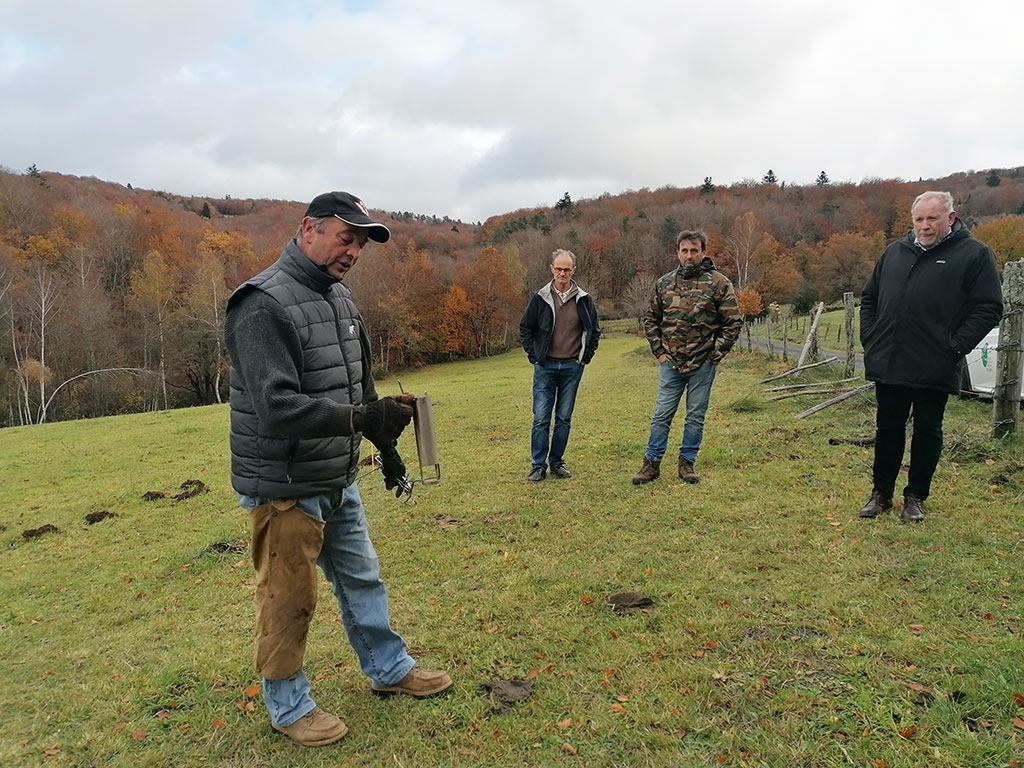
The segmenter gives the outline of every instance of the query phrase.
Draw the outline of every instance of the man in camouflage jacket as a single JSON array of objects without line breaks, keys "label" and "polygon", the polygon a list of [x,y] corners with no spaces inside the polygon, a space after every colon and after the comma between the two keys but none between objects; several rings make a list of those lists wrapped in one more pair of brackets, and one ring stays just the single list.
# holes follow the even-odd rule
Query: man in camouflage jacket
[{"label": "man in camouflage jacket", "polygon": [[679,452],[678,475],[684,482],[695,483],[700,479],[694,468],[703,433],[704,421],[717,366],[738,339],[742,321],[733,286],[727,277],[715,269],[713,261],[706,254],[707,235],[699,231],[682,231],[677,238],[678,268],[660,278],[656,283],[650,306],[644,316],[645,332],[653,353],[659,361],[659,386],[643,465],[632,481],[637,485],[652,481],[660,475],[660,463],[666,451],[671,425],[684,390],[686,394],[686,419]]}]

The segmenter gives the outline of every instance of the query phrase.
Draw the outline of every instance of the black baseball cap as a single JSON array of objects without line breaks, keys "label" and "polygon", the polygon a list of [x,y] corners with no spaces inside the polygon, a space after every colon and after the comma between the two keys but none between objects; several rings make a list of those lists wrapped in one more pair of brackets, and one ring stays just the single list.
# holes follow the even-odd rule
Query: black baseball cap
[{"label": "black baseball cap", "polygon": [[390,238],[390,231],[386,226],[372,220],[366,207],[362,201],[349,193],[341,191],[335,191],[319,195],[311,201],[304,215],[313,218],[324,218],[333,216],[350,225],[368,228],[368,237],[378,243],[386,243]]}]

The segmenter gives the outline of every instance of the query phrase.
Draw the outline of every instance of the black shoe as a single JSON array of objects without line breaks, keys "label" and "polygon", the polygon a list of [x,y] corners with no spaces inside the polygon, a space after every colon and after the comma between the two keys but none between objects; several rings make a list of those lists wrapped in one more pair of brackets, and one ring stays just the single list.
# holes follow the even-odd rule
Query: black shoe
[{"label": "black shoe", "polygon": [[559,465],[551,467],[551,472],[554,477],[561,479],[567,479],[572,477],[571,473],[568,469],[565,464],[559,464]]},{"label": "black shoe", "polygon": [[923,505],[923,500],[913,494],[908,493],[904,495],[904,504],[903,509],[900,515],[901,522],[909,522],[918,523],[923,521],[925,516],[926,511]]},{"label": "black shoe", "polygon": [[544,467],[541,466],[537,466],[532,468],[526,479],[531,482],[539,482],[544,480],[546,476],[546,471]]},{"label": "black shoe", "polygon": [[859,517],[864,518],[875,518],[880,514],[890,511],[893,505],[891,497],[887,497],[874,489],[869,500],[859,511]]}]

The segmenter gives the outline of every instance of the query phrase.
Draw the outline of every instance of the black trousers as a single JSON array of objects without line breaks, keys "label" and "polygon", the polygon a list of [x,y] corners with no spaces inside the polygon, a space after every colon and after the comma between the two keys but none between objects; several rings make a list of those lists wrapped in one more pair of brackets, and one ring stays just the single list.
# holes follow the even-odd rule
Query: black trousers
[{"label": "black trousers", "polygon": [[904,454],[908,418],[913,414],[913,424],[908,481],[903,493],[912,494],[923,500],[929,495],[931,483],[943,445],[942,424],[948,393],[927,389],[887,385],[876,382],[877,414],[873,471],[874,490],[888,497],[892,497]]}]

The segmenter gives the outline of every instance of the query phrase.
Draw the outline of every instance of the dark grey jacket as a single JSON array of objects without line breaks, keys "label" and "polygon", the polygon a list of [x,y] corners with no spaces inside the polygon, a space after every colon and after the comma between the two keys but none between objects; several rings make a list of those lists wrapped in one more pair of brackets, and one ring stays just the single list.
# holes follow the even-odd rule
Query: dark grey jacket
[{"label": "dark grey jacket", "polygon": [[860,317],[860,330],[867,379],[889,385],[931,389],[954,393],[959,391],[957,364],[1000,320],[1002,313],[1002,292],[993,254],[985,244],[973,238],[961,222],[956,219],[949,237],[926,251],[915,245],[913,232],[889,245],[877,263],[863,290]]},{"label": "dark grey jacket", "polygon": [[354,410],[378,398],[371,374],[369,341],[365,326],[347,288],[304,255],[293,240],[274,264],[237,288],[228,301],[225,338],[232,361],[230,437],[232,485],[239,494],[276,498],[297,498],[331,492],[351,484],[356,476],[361,434],[353,429]]}]

